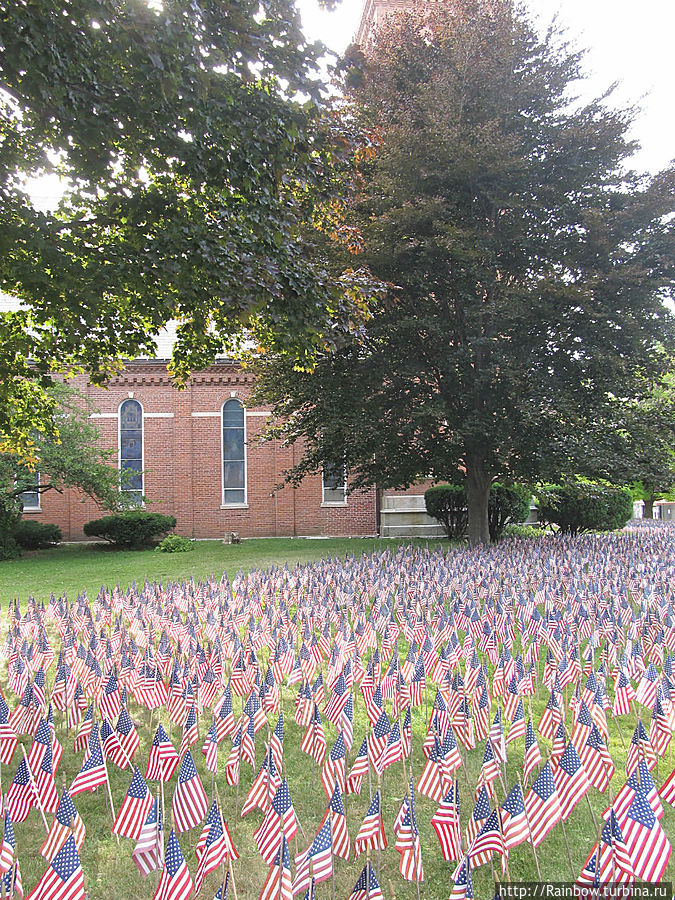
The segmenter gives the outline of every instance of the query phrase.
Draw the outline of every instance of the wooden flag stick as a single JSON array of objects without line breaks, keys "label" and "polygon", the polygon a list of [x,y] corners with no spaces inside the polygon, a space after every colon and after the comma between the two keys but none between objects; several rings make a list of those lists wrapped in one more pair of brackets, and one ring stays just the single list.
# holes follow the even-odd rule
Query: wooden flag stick
[{"label": "wooden flag stick", "polygon": [[[115,822],[116,817],[113,802],[109,778],[106,763],[105,754],[101,747],[101,753],[106,780],[107,791],[109,799],[110,806],[113,823]],[[116,836],[118,847],[119,845],[119,836],[116,832]]]},{"label": "wooden flag stick", "polygon": [[539,880],[541,882],[542,880],[538,857],[531,829],[528,811],[524,801],[525,801],[523,788],[523,784],[520,773],[519,771],[517,774],[519,783],[523,797],[523,801],[528,829],[530,836],[530,841],[532,848]]},{"label": "wooden flag stick", "polygon": [[46,818],[42,800],[38,791],[36,783],[31,770],[23,743],[20,744],[32,787],[36,798],[46,832],[49,833],[49,829]]},{"label": "wooden flag stick", "polygon": [[[420,900],[420,882],[417,863],[417,856],[416,849],[414,846],[413,853],[413,858],[417,895],[417,900]],[[409,797],[410,807],[411,828],[413,824],[412,808],[414,801],[412,795]],[[411,786],[406,793],[411,794],[412,788],[412,782],[413,776],[412,763],[411,761],[410,772],[410,784]],[[419,833],[416,838],[419,842]],[[413,845],[415,842],[413,834]]]}]

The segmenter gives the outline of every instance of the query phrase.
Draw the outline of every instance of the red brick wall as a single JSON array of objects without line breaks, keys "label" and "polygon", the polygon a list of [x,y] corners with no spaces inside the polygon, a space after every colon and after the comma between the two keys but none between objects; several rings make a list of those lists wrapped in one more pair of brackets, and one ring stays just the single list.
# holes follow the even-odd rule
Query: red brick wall
[{"label": "red brick wall", "polygon": [[[185,391],[177,391],[172,385],[163,363],[136,361],[130,365],[104,389],[93,386],[81,377],[74,385],[92,400],[96,412],[93,419],[101,434],[101,446],[118,449],[118,406],[130,396],[142,403],[144,414],[144,491],[150,510],[177,516],[176,533],[192,537],[221,537],[226,531],[239,531],[242,536],[364,535],[377,533],[375,488],[349,496],[345,507],[322,507],[322,475],[308,476],[297,489],[286,487],[274,494],[274,487],[282,481],[282,472],[291,466],[299,450],[282,446],[277,442],[261,443],[256,440],[266,423],[265,410],[247,407],[246,420],[247,456],[247,509],[222,508],[221,411],[223,403],[234,395],[246,406],[252,387],[252,376],[231,364],[217,364],[207,372],[197,373]],[[41,495],[41,511],[24,515],[60,525],[66,541],[84,538],[83,523],[104,514],[94,503],[73,490],[58,494],[52,490]]]}]

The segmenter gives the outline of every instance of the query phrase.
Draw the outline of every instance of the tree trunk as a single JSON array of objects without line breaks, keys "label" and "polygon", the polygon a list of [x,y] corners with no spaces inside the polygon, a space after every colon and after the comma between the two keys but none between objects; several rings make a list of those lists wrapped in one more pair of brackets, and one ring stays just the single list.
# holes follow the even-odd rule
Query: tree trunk
[{"label": "tree trunk", "polygon": [[649,498],[644,500],[643,518],[648,519],[653,519],[654,511],[654,495],[650,495]]},{"label": "tree trunk", "polygon": [[491,479],[486,469],[484,457],[469,453],[466,460],[466,468],[465,485],[467,498],[468,516],[468,538],[470,546],[490,543],[490,537],[488,521],[488,504],[490,492]]}]

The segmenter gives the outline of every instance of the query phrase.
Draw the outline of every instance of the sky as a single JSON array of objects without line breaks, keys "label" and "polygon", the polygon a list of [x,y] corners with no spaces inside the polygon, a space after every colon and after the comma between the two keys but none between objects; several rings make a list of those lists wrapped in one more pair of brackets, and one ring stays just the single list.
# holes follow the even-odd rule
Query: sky
[{"label": "sky", "polygon": [[[613,82],[620,82],[612,102],[619,106],[639,104],[643,110],[634,125],[630,136],[640,142],[642,150],[634,159],[635,169],[655,172],[667,165],[675,156],[675,78],[673,74],[673,38],[675,34],[675,0],[640,0],[630,3],[626,0],[524,0],[539,27],[545,29],[556,14],[577,46],[588,50],[585,62],[588,96],[598,96]],[[359,23],[363,0],[343,0],[332,13],[319,10],[316,0],[299,0],[306,35],[313,40],[319,40],[338,54],[351,42]]]}]

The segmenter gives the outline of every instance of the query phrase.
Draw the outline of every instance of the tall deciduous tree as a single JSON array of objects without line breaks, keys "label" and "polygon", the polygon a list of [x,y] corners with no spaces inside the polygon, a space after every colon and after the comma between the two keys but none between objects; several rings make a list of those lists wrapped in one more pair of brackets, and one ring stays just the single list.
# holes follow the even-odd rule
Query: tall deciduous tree
[{"label": "tall deciduous tree", "polygon": [[360,125],[365,139],[355,162],[363,182],[346,221],[360,232],[363,262],[391,288],[368,322],[339,353],[326,353],[312,374],[294,372],[277,357],[262,361],[261,395],[284,422],[276,431],[305,441],[305,456],[293,476],[315,469],[324,461],[343,461],[356,472],[353,483],[404,487],[422,475],[450,481],[463,476],[468,499],[470,541],[489,542],[487,509],[490,484],[497,478],[533,477],[592,468],[598,438],[624,419],[624,398],[638,398],[641,386],[652,381],[673,346],[673,321],[662,301],[673,277],[672,169],[649,179],[624,168],[635,146],[626,138],[631,114],[611,109],[606,97],[582,105],[574,99],[582,58],[553,30],[541,40],[523,14],[506,1],[457,0],[448,14],[439,4],[421,19],[413,13],[380,30],[367,54],[352,53],[347,83],[352,86],[346,116]]},{"label": "tall deciduous tree", "polygon": [[[0,395],[0,441],[7,447],[24,445],[31,424],[48,419],[51,408],[34,374],[85,368],[93,380],[104,381],[119,357],[154,352],[153,339],[169,319],[179,323],[173,369],[179,381],[241,338],[288,353],[303,365],[331,337],[324,328],[328,314],[353,302],[363,284],[356,278],[330,276],[316,251],[330,225],[330,203],[338,186],[331,167],[335,149],[316,66],[320,48],[305,41],[293,0],[21,0],[0,0],[0,289],[23,300],[27,312],[0,316],[0,356],[7,371]],[[60,174],[66,191],[54,212],[35,208],[27,191],[26,176]]]}]

